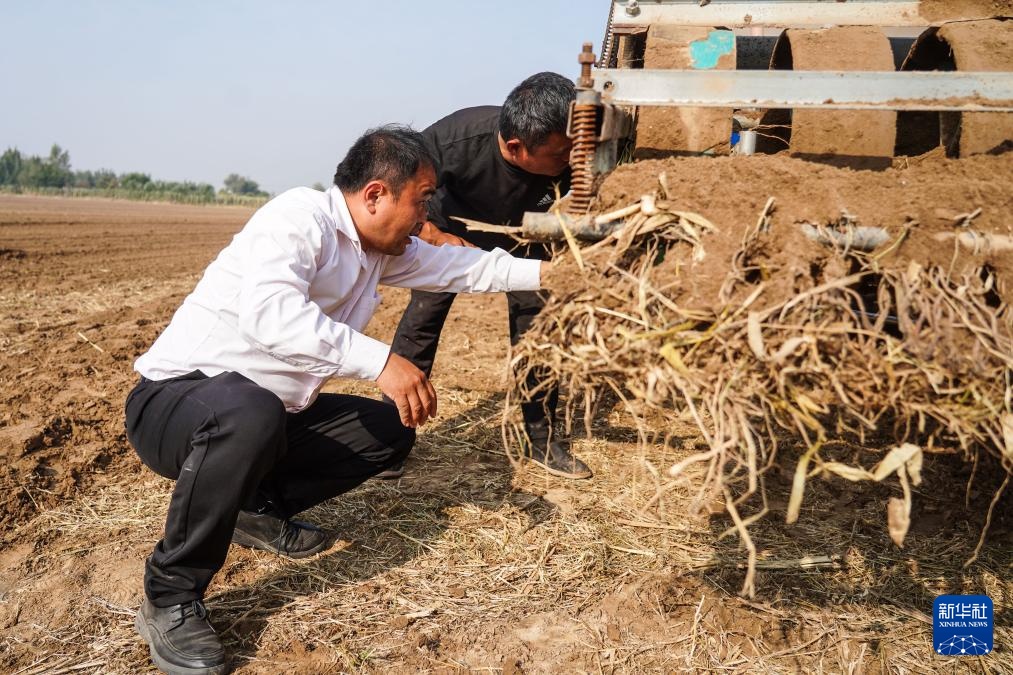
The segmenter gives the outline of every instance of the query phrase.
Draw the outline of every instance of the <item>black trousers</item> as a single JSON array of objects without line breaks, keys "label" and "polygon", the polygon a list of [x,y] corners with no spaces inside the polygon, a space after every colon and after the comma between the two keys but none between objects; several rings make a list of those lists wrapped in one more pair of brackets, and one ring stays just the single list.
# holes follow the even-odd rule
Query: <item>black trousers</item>
[{"label": "black trousers", "polygon": [[[391,347],[393,352],[409,360],[429,377],[431,372],[442,330],[456,295],[452,293],[412,290],[410,301],[399,323]],[[511,345],[516,345],[545,305],[545,295],[536,291],[516,291],[507,293],[508,313]],[[522,413],[530,435],[550,434],[558,402],[558,388],[542,389],[529,400],[521,403]],[[530,389],[538,385],[539,378],[537,372],[528,374],[527,384]]]},{"label": "black trousers", "polygon": [[162,607],[201,598],[212,577],[223,566],[239,511],[268,509],[284,519],[349,490],[406,457],[415,441],[414,430],[402,426],[395,408],[370,398],[323,393],[306,411],[288,414],[279,398],[240,374],[229,372],[210,378],[199,371],[162,381],[141,380],[126,398],[126,434],[143,462],[160,475],[175,480],[163,537],[146,563],[144,590],[153,605]]}]

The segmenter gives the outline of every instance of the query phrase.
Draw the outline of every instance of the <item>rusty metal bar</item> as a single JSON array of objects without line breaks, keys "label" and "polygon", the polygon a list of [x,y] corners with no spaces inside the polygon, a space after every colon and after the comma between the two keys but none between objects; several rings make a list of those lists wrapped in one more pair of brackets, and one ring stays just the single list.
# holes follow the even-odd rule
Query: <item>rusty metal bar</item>
[{"label": "rusty metal bar", "polygon": [[667,24],[693,26],[723,26],[729,28],[754,27],[821,27],[840,25],[862,25],[890,27],[928,26],[930,22],[921,16],[919,0],[851,0],[844,2],[832,0],[712,0],[703,4],[698,0],[614,0],[612,10],[612,19],[615,29],[663,23]]},{"label": "rusty metal bar", "polygon": [[730,108],[794,108],[877,110],[909,110],[971,112],[1013,112],[1013,72],[885,72],[833,71],[727,71],[607,69],[594,72],[594,89],[602,93],[602,102],[621,105],[717,107]]}]

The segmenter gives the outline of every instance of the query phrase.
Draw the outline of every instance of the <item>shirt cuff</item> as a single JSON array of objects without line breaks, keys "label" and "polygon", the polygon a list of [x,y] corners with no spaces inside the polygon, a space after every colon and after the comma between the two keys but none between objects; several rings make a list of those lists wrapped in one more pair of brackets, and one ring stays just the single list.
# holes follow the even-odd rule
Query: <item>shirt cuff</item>
[{"label": "shirt cuff", "polygon": [[348,353],[342,364],[342,368],[338,374],[343,377],[374,381],[379,377],[387,362],[390,352],[390,346],[363,334],[353,331],[349,341]]},{"label": "shirt cuff", "polygon": [[539,290],[541,287],[541,269],[542,261],[534,259],[514,259],[513,263],[510,269],[509,274],[508,287],[512,290],[519,290],[523,291],[532,290]]}]

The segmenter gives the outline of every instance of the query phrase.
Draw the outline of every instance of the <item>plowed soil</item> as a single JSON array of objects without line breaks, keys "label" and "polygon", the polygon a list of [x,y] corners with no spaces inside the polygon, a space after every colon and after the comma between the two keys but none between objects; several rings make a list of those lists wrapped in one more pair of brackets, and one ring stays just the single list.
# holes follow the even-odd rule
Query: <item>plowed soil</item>
[{"label": "plowed soil", "polygon": [[[593,438],[575,444],[597,475],[580,485],[511,465],[503,455],[499,425],[508,345],[504,300],[488,297],[460,297],[447,325],[434,375],[442,416],[423,431],[405,477],[394,483],[371,482],[305,515],[340,534],[333,548],[309,560],[293,561],[234,547],[207,596],[212,619],[240,673],[433,672],[953,672],[967,666],[989,672],[1010,671],[1010,509],[998,509],[990,540],[973,566],[963,569],[976,544],[995,476],[978,477],[964,505],[965,468],[931,469],[917,495],[913,529],[904,551],[889,543],[882,506],[891,489],[816,480],[799,524],[787,528],[774,514],[754,533],[763,560],[788,562],[760,573],[757,599],[739,599],[743,557],[723,518],[674,519],[681,493],[658,492],[658,472],[699,447],[693,428],[674,429],[669,444],[640,451],[636,431],[620,410],[600,414]],[[250,210],[0,195],[0,671],[11,673],[137,673],[151,670],[146,648],[131,626],[142,595],[143,561],[160,535],[171,484],[143,468],[124,438],[122,405],[136,377],[131,362],[150,345],[210,260],[250,216]],[[754,220],[769,195],[779,198],[778,219],[828,219],[848,207],[872,224],[895,228],[911,217],[926,222],[983,207],[978,223],[999,231],[1010,224],[1013,165],[1008,155],[957,162],[930,176],[916,166],[881,174],[853,174],[782,158],[678,164],[646,163],[602,197],[614,205],[654,188],[659,167],[678,175],[680,200],[715,221]],[[997,606],[997,653],[965,664],[932,655],[931,600],[941,592],[986,592]],[[408,294],[390,288],[368,332],[389,341]],[[772,510],[782,514],[791,476],[771,472]],[[370,383],[334,382],[329,389],[378,396]],[[827,557],[813,568],[796,564],[807,556]]]}]

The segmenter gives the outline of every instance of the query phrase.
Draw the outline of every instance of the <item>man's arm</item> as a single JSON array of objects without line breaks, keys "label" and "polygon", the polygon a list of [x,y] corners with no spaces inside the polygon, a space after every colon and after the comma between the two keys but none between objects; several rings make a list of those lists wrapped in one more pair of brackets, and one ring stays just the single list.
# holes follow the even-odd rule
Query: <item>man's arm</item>
[{"label": "man's arm", "polygon": [[422,425],[437,412],[436,393],[424,373],[407,360],[390,352],[390,347],[353,329],[346,324],[334,321],[309,300],[309,289],[316,271],[316,259],[320,249],[320,231],[316,222],[311,220],[296,223],[273,219],[262,222],[254,231],[244,259],[244,271],[240,289],[237,329],[252,345],[282,362],[321,377],[337,376],[376,381],[380,390],[394,401],[403,424],[411,429]]},{"label": "man's arm", "polygon": [[519,290],[538,290],[541,286],[541,261],[513,257],[501,249],[490,251],[460,247],[436,247],[414,238],[402,256],[389,256],[380,279],[381,284],[431,291],[441,291],[458,293],[505,292]]},{"label": "man's arm", "polygon": [[250,238],[241,255],[242,276],[237,301],[237,330],[254,347],[291,366],[319,377],[337,376],[373,380],[380,375],[388,358],[389,346],[328,317],[309,297],[309,289],[317,270],[316,260],[321,248],[322,226],[308,214],[296,218],[267,215],[257,223],[251,222]]}]

